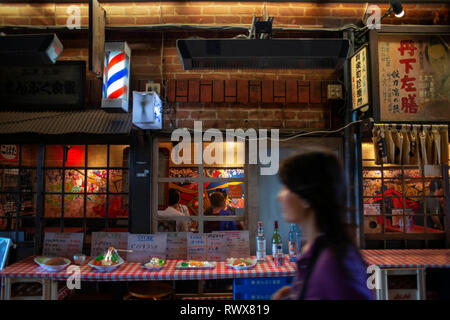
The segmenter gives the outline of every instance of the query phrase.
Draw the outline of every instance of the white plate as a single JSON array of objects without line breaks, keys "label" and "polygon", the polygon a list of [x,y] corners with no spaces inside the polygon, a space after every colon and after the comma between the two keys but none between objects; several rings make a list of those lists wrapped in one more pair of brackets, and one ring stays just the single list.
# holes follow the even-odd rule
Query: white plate
[{"label": "white plate", "polygon": [[39,256],[34,259],[35,264],[36,263],[42,268],[47,271],[58,272],[64,269],[69,265],[71,264],[71,261],[69,259],[65,258],[63,258],[66,263],[62,265],[47,265],[46,266],[45,261],[56,257],[51,257]]},{"label": "white plate", "polygon": [[255,267],[257,263],[257,260],[255,259],[241,259],[252,263],[250,264],[252,265],[244,266],[233,266],[232,264],[236,258],[229,258],[228,260],[227,258],[227,262],[226,266],[230,268],[238,270],[242,270],[251,269]]},{"label": "white plate", "polygon": [[112,272],[124,263],[124,261],[119,255],[118,258],[119,262],[117,264],[109,266],[97,266],[91,263],[95,260],[92,259],[88,264],[88,265],[97,270],[101,272]]},{"label": "white plate", "polygon": [[190,261],[179,261],[176,266],[176,269],[196,270],[199,269],[214,269],[216,266],[216,262],[211,262],[205,261],[205,262],[204,266],[199,267],[195,266],[185,266],[181,265],[184,263],[188,263]]},{"label": "white plate", "polygon": [[164,264],[160,266],[147,266],[145,265],[149,262],[145,263],[143,263],[142,266],[145,270],[146,269],[152,271],[158,271],[164,268],[166,264],[166,262],[162,263]]}]

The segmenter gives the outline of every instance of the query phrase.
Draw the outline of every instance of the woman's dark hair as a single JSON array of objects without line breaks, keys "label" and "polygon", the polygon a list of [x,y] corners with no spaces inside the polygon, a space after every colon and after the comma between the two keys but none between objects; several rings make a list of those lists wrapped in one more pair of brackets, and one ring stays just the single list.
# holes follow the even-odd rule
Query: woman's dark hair
[{"label": "woman's dark hair", "polygon": [[222,192],[215,192],[210,195],[211,207],[214,208],[220,208],[224,205],[225,201],[225,198]]},{"label": "woman's dark hair", "polygon": [[442,181],[443,180],[435,179],[431,181],[429,187],[430,193],[432,194],[438,190],[442,188],[443,188]]},{"label": "woman's dark hair", "polygon": [[171,206],[176,205],[180,200],[180,191],[176,189],[171,189],[173,188],[169,189],[168,205]]},{"label": "woman's dark hair", "polygon": [[329,151],[320,149],[310,149],[302,153],[290,157],[283,161],[280,167],[280,177],[282,182],[286,187],[309,203],[314,211],[318,229],[324,234],[323,241],[323,245],[331,249],[341,262],[348,248],[348,244],[354,244],[345,221],[346,207],[346,191],[347,189],[344,172],[336,156]]}]

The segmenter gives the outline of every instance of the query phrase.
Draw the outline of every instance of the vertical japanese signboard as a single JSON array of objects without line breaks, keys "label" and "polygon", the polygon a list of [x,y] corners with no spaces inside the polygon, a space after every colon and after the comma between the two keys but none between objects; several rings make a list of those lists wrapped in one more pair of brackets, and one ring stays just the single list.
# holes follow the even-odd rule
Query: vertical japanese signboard
[{"label": "vertical japanese signboard", "polygon": [[353,110],[360,108],[364,106],[368,105],[369,101],[368,84],[368,53],[367,46],[365,46],[355,53],[351,59],[351,70],[352,92],[352,96]]},{"label": "vertical japanese signboard", "polygon": [[379,121],[449,121],[450,117],[450,54],[449,49],[450,35],[418,35],[399,34],[395,35],[378,35],[379,92],[380,98]]},{"label": "vertical japanese signboard", "polygon": [[93,72],[97,77],[102,77],[103,73],[104,48],[105,44],[105,35],[106,13],[97,0],[89,0],[89,71]]}]

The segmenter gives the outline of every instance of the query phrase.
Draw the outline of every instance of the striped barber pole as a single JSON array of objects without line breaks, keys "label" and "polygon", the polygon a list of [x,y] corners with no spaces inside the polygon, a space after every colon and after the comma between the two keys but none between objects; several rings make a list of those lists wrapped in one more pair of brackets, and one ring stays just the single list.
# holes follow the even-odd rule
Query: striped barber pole
[{"label": "striped barber pole", "polygon": [[118,99],[123,97],[127,93],[128,89],[126,85],[124,80],[128,77],[128,72],[126,64],[126,57],[124,52],[115,51],[111,51],[108,56],[107,71],[106,88],[104,88],[106,91],[106,99]]}]

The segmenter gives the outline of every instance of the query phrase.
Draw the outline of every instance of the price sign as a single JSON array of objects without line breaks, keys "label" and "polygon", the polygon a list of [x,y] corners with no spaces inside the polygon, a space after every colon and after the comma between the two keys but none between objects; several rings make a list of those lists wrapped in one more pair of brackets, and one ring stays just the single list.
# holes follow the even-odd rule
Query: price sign
[{"label": "price sign", "polygon": [[127,253],[127,261],[132,262],[136,262],[143,263],[149,261],[149,258],[156,257],[166,259],[167,235],[168,234],[162,233],[156,234],[128,234],[128,249],[133,251]]},{"label": "price sign", "polygon": [[72,259],[74,254],[78,254],[82,252],[83,242],[83,233],[52,233],[48,232],[50,233],[45,233],[44,240],[43,256],[53,256],[64,257]]},{"label": "price sign", "polygon": [[226,238],[224,234],[210,233],[211,234],[207,234],[207,261],[225,261],[227,257],[227,251]]},{"label": "price sign", "polygon": [[200,234],[188,233],[187,238],[187,259],[190,260],[206,260],[207,258],[207,241],[206,234]]},{"label": "price sign", "polygon": [[171,232],[167,234],[167,260],[187,260],[187,232]]},{"label": "price sign", "polygon": [[[91,257],[95,257],[102,254],[107,251],[109,247],[113,247],[117,249],[126,249],[128,241],[128,233],[122,232],[93,232],[92,234],[91,253]],[[119,255],[123,257],[125,255],[121,254]]]},{"label": "price sign", "polygon": [[227,251],[227,257],[232,258],[246,258],[250,257],[249,236],[249,231],[216,231],[212,233],[219,234],[224,234],[226,239]]}]

